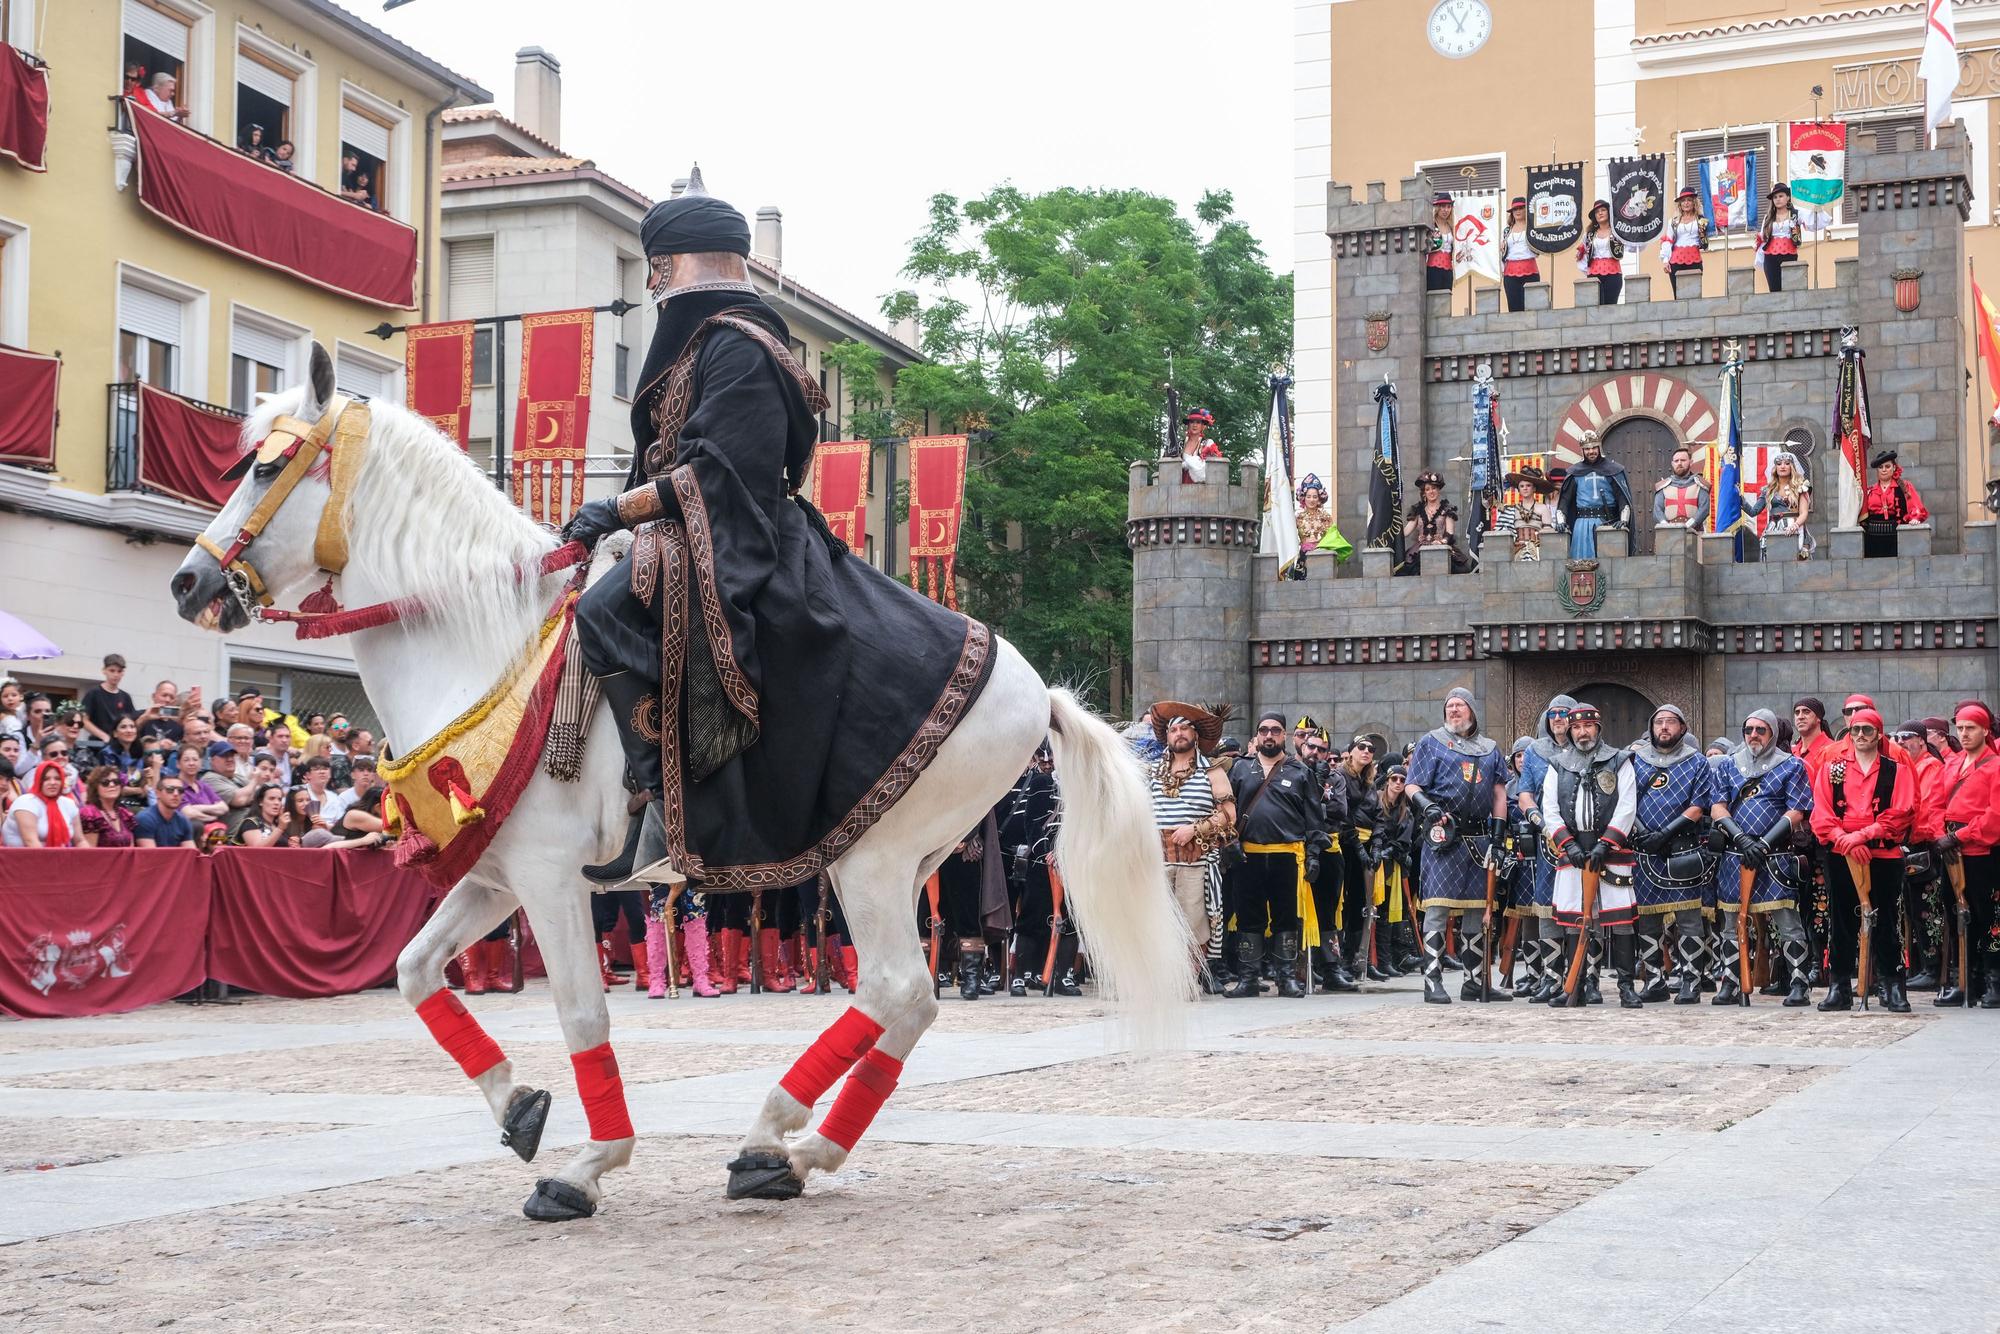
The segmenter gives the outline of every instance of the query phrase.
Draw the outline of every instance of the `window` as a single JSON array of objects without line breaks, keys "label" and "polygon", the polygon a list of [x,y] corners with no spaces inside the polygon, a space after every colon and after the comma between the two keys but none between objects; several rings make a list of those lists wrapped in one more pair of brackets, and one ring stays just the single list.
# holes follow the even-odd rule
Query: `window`
[{"label": "window", "polygon": [[179,391],[181,352],[185,337],[186,309],[184,303],[164,293],[128,280],[121,283],[119,298],[119,382],[143,381],[163,390]]},{"label": "window", "polygon": [[152,77],[165,73],[176,80],[175,105],[188,106],[188,58],[191,45],[189,22],[183,18],[138,0],[123,0],[123,79],[119,90],[128,94],[149,85]]},{"label": "window", "polygon": [[340,191],[353,201],[382,212],[390,212],[388,194],[391,148],[391,131],[387,124],[350,102],[344,102],[341,113],[342,163]]},{"label": "window", "polygon": [[239,49],[237,63],[236,118],[234,143],[241,148],[250,148],[253,129],[261,135],[259,147],[267,152],[274,151],[278,143],[292,137],[292,109],[297,99],[294,74],[247,50]]},{"label": "window", "polygon": [[1773,179],[1773,173],[1777,168],[1774,149],[1775,129],[1771,125],[1732,127],[1725,131],[1685,133],[1679,136],[1682,187],[1701,190],[1700,163],[1710,157],[1754,152],[1757,156],[1757,192],[1761,217],[1762,200]]},{"label": "window", "polygon": [[1474,158],[1454,159],[1415,163],[1416,169],[1428,175],[1434,188],[1457,192],[1505,190],[1506,184],[1505,156],[1483,156]]},{"label": "window", "polygon": [[23,347],[29,346],[28,319],[29,232],[24,225],[0,219],[0,343]]},{"label": "window", "polygon": [[614,349],[614,393],[619,399],[630,400],[632,391],[633,352],[640,344],[644,297],[640,279],[641,262],[637,259],[621,254],[615,257],[614,294],[617,299],[633,303],[633,308],[621,316],[615,316],[616,338]]},{"label": "window", "polygon": [[235,411],[246,414],[256,407],[259,395],[277,392],[300,379],[307,330],[240,308],[231,313],[231,367],[228,406]]},{"label": "window", "polygon": [[[488,236],[448,240],[445,244],[446,290],[446,318],[455,321],[489,318],[495,313],[495,284],[494,239]],[[493,333],[490,324],[475,328],[473,356],[475,386],[493,385]]]},{"label": "window", "polygon": [[341,341],[335,348],[335,382],[337,391],[353,397],[397,402],[401,400],[400,363],[386,357],[359,349]]}]

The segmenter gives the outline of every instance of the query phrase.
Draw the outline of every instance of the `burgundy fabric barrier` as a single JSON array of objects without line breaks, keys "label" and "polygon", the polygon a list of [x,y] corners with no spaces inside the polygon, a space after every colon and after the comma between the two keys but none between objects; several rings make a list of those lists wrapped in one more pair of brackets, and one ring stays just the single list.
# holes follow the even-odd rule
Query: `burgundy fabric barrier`
[{"label": "burgundy fabric barrier", "polygon": [[212,856],[214,891],[208,927],[208,973],[214,980],[265,995],[302,998],[349,994],[393,980],[397,956],[424,922],[436,894],[422,877],[394,866],[392,858],[379,852],[225,848]]},{"label": "burgundy fabric barrier", "polygon": [[138,196],[141,204],[171,225],[246,258],[336,293],[404,310],[416,307],[417,231],[400,221],[364,208],[134,105],[128,114],[138,141]]},{"label": "burgundy fabric barrier", "polygon": [[0,346],[0,460],[53,467],[61,362],[56,357]]},{"label": "burgundy fabric barrier", "polygon": [[0,1010],[19,1017],[68,1017],[122,1012],[161,1002],[197,987],[204,979],[204,948],[211,898],[209,860],[179,849],[68,850],[0,849]]},{"label": "burgundy fabric barrier", "polygon": [[242,420],[230,414],[200,407],[178,396],[143,383],[139,386],[138,479],[144,487],[211,509],[222,508],[237,485],[221,475],[240,459]]},{"label": "burgundy fabric barrier", "polygon": [[38,172],[46,171],[45,153],[49,120],[48,72],[46,68],[31,64],[20,51],[0,40],[0,155],[12,159],[23,167]]}]

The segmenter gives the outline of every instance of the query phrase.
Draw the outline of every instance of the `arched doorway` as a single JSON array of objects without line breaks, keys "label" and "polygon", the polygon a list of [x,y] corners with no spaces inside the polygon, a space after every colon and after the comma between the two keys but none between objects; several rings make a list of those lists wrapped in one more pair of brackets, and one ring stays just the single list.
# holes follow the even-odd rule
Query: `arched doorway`
[{"label": "arched doorway", "polygon": [[1605,435],[1603,445],[1606,456],[1624,465],[1632,488],[1634,503],[1634,554],[1653,554],[1652,518],[1653,486],[1670,472],[1672,452],[1683,443],[1673,428],[1661,420],[1646,416],[1632,416],[1613,425]]},{"label": "arched doorway", "polygon": [[1602,717],[1601,735],[1607,743],[1621,748],[1629,746],[1643,737],[1649,727],[1655,705],[1638,691],[1625,686],[1609,683],[1591,683],[1566,692],[1579,702],[1594,705]]}]

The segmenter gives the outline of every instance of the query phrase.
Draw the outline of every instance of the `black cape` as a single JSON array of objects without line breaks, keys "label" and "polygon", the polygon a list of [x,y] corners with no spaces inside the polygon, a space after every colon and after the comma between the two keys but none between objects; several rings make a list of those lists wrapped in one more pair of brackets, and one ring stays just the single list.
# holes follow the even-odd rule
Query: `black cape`
[{"label": "black cape", "polygon": [[1576,516],[1577,491],[1575,480],[1580,475],[1598,474],[1608,479],[1619,497],[1618,504],[1630,514],[1624,533],[1628,555],[1632,553],[1638,516],[1628,475],[1624,465],[1601,455],[1596,463],[1580,460],[1569,468],[1556,502],[1556,509],[1562,517],[1565,532],[1573,529]]},{"label": "black cape", "polygon": [[[787,477],[802,479],[819,424],[798,382],[757,339],[727,326],[709,328],[695,357],[691,406],[659,488],[670,518],[643,531],[631,557],[639,577],[655,561],[650,634],[664,698],[678,699],[677,724],[660,728],[669,850],[675,863],[708,890],[780,888],[807,880],[848,849],[904,793],[974,702],[988,677],[997,641],[986,627],[899,584],[835,542],[816,513],[793,499]],[[653,436],[651,412],[675,355],[713,309],[727,308],[752,318],[788,346],[784,322],[753,294],[698,293],[669,300],[634,410],[636,474]],[[713,771],[699,777],[683,738],[703,732],[695,713],[718,711],[741,745]]]}]

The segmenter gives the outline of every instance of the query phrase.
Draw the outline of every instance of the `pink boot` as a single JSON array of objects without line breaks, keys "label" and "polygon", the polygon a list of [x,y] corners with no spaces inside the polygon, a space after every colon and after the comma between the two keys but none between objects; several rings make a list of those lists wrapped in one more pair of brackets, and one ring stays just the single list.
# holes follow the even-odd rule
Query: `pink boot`
[{"label": "pink boot", "polygon": [[666,935],[664,924],[656,915],[648,914],[646,930],[645,954],[649,966],[650,978],[647,994],[651,998],[665,998],[666,986],[668,961],[665,943]]},{"label": "pink boot", "polygon": [[688,964],[691,976],[690,991],[699,997],[714,997],[720,994],[710,981],[708,930],[705,917],[695,916],[689,918],[684,927]]}]

